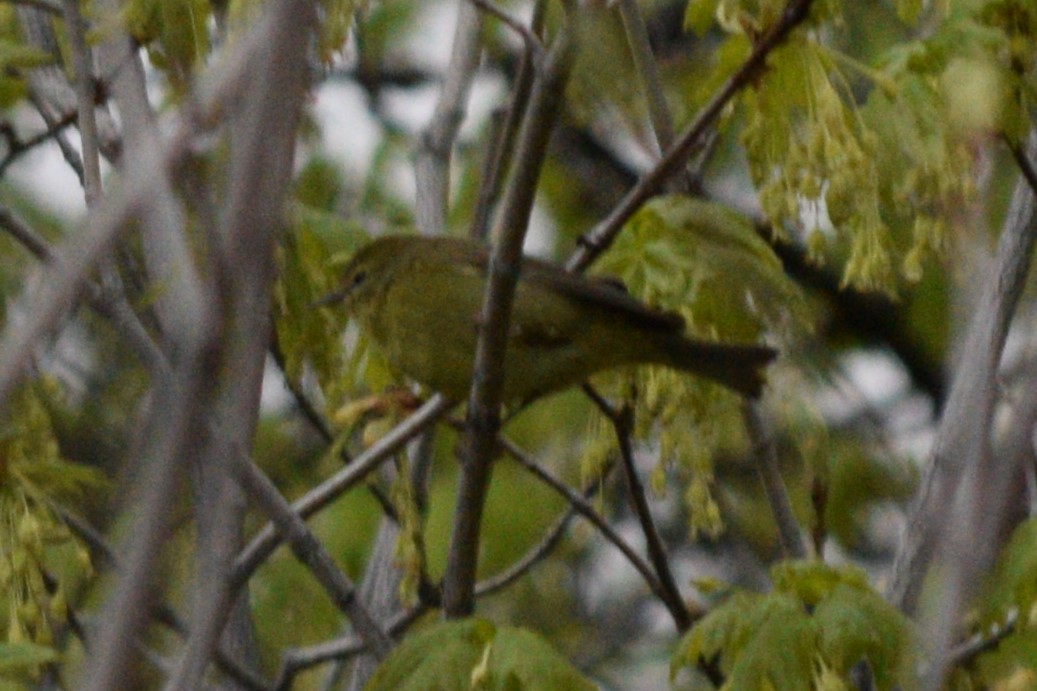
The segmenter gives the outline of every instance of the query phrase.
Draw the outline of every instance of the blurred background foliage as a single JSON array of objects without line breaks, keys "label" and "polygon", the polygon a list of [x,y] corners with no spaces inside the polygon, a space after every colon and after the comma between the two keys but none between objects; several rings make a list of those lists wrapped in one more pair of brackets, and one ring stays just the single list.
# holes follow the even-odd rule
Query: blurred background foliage
[{"label": "blurred background foliage", "polygon": [[[697,659],[720,654],[720,667],[746,688],[764,688],[762,679],[834,689],[855,662],[845,650],[869,656],[881,689],[904,680],[906,625],[871,591],[888,572],[899,527],[946,391],[944,371],[977,288],[971,277],[991,251],[1015,175],[998,137],[1017,144],[1032,126],[1037,9],[1022,0],[842,2],[815,2],[810,24],[772,54],[765,74],[737,97],[687,176],[693,193],[658,196],[640,211],[592,271],[620,278],[635,296],[683,315],[693,333],[718,340],[765,340],[782,350],[764,402],[796,515],[825,559],[864,570],[773,572],[780,545],[735,397],[708,384],[654,369],[606,374],[593,382],[609,399],[634,401],[637,463],[646,476],[679,584],[710,615],[679,644],[662,610],[630,567],[588,525],[577,520],[549,558],[507,588],[480,601],[480,613],[492,622],[535,629],[584,675],[607,688],[658,687]],[[330,420],[348,402],[402,383],[342,314],[313,303],[334,288],[335,271],[366,238],[413,227],[412,156],[440,82],[457,2],[323,2],[316,58],[321,73],[304,129],[273,304],[277,341],[253,456],[291,501],[316,485],[389,425],[383,420],[342,420],[326,440],[298,408],[303,396]],[[0,619],[21,665],[0,665],[0,680],[38,681],[81,655],[65,624],[67,608],[95,605],[97,561],[59,518],[65,507],[110,536],[120,488],[132,473],[133,423],[144,375],[104,323],[81,308],[37,365],[47,376],[25,388],[0,429],[0,586]],[[620,19],[608,3],[586,3],[584,44],[543,174],[528,250],[561,262],[659,154]],[[784,3],[773,0],[640,1],[677,129],[685,125],[743,60]],[[67,59],[24,44],[11,3],[0,5],[1,204],[52,242],[74,233],[79,214],[55,203],[34,138],[42,129],[25,100],[24,71]],[[582,394],[572,390],[538,402],[508,420],[508,438],[573,487],[598,487],[592,502],[635,545],[640,540],[622,482],[603,471],[617,460],[612,428]],[[252,20],[258,3],[206,3],[199,0],[128,0],[117,19],[88,6],[97,33],[120,20],[147,51],[155,99],[161,110],[181,102],[215,50],[212,22],[227,23],[229,41]],[[1003,622],[1014,611],[1019,622],[1000,647],[957,671],[956,688],[985,688],[1033,673],[1037,574],[1032,521],[1021,526],[976,610],[976,626]],[[266,671],[274,673],[282,649],[323,641],[341,631],[341,617],[303,567],[283,548],[251,580],[251,604]],[[496,118],[518,69],[521,44],[509,27],[487,18],[474,100],[453,160],[450,233],[468,234]],[[525,554],[565,508],[562,500],[512,461],[498,461],[486,513],[479,573],[497,574]],[[438,580],[443,571],[456,477],[457,433],[441,425],[420,538],[428,565],[413,560],[414,545],[399,545],[400,565]],[[374,492],[365,487],[343,495],[310,524],[352,578],[360,580],[383,509]],[[0,235],[0,288],[7,299],[25,287],[34,261],[6,235]],[[884,644],[825,639],[824,616],[890,633]],[[373,482],[403,516],[414,513],[406,492],[383,477]],[[190,558],[167,563],[180,605],[189,586]],[[128,283],[139,260],[129,242],[117,262]],[[802,668],[775,668],[791,643]],[[298,688],[321,688],[319,669],[299,677]],[[500,0],[499,6],[524,18],[531,3]],[[759,626],[774,634],[749,645],[746,632]],[[1033,321],[1032,288],[1017,331]],[[217,166],[221,151],[199,154]],[[178,530],[192,530],[185,510]]]}]

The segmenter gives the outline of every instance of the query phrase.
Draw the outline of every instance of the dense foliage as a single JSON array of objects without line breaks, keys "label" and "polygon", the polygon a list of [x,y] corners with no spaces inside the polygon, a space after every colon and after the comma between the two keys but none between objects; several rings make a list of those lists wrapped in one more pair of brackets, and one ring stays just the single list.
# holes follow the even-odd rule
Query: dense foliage
[{"label": "dense foliage", "polygon": [[[392,1],[14,0],[0,4],[0,317],[0,623],[0,688],[168,688],[571,689],[1025,689],[1037,686],[1037,468],[1032,440],[1037,414],[1033,279],[1026,278],[1037,230],[1037,7],[1025,0],[840,0]],[[633,297],[681,316],[689,335],[719,342],[770,344],[780,352],[760,401],[663,367],[624,368],[595,375],[589,384],[502,413],[482,383],[508,364],[489,357],[469,403],[450,406],[396,372],[347,312],[323,303],[355,249],[385,232],[451,233],[487,241],[504,275],[510,246],[622,284]],[[475,324],[491,324],[504,300],[492,291]]]}]

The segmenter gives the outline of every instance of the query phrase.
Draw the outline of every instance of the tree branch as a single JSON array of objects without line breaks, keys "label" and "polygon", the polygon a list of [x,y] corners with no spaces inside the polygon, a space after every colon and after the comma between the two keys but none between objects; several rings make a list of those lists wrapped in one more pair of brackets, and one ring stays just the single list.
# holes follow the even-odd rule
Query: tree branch
[{"label": "tree branch", "polygon": [[802,559],[808,557],[809,551],[800,526],[795,517],[785,484],[780,472],[776,447],[773,436],[767,429],[758,402],[745,401],[742,410],[747,432],[752,444],[752,453],[756,461],[758,474],[764,489],[775,520],[782,549],[786,558]]},{"label": "tree branch", "polygon": [[444,233],[448,206],[450,163],[452,148],[465,113],[466,101],[478,66],[481,49],[480,37],[481,15],[469,2],[460,2],[450,62],[447,69],[445,82],[440,92],[432,119],[421,133],[415,164],[417,191],[416,207],[418,228],[424,235],[439,235]]},{"label": "tree branch", "polygon": [[368,648],[378,659],[382,659],[391,651],[393,644],[387,633],[360,601],[353,583],[341,570],[302,520],[292,509],[274,485],[246,455],[237,450],[231,453],[230,461],[232,470],[238,481],[271,519],[282,538],[288,542],[297,558],[308,567],[339,609],[349,617],[355,629]]},{"label": "tree branch", "polygon": [[[293,503],[291,508],[302,518],[308,518],[356,485],[375,469],[446,412],[455,404],[436,394],[409,417],[376,442],[350,464]],[[281,542],[274,526],[268,524],[255,536],[238,557],[230,579],[232,590],[240,587]]]},{"label": "tree branch", "polygon": [[[991,451],[991,431],[997,391],[996,376],[1008,329],[1023,287],[1037,235],[1037,206],[1032,189],[1025,176],[1017,185],[999,241],[995,257],[970,323],[931,455],[916,502],[908,518],[907,530],[898,552],[889,591],[891,601],[906,612],[914,611],[930,563],[938,556],[943,568],[937,609],[926,615],[923,638],[930,644],[933,663],[926,688],[938,687],[949,665],[948,652],[959,629],[959,615],[979,575],[977,557],[987,550],[994,536],[977,532],[983,513],[989,509],[986,490],[1010,471]],[[1030,133],[1028,150],[1037,152],[1037,132]]]},{"label": "tree branch", "polygon": [[[612,527],[594,508],[586,499],[532,460],[520,449],[508,439],[500,437],[501,445],[522,467],[565,499],[572,510],[585,518],[599,530],[606,540],[614,545],[640,574],[652,592],[664,602],[666,598],[659,580],[649,565]],[[563,523],[568,521],[567,514],[558,521]]]},{"label": "tree branch", "polygon": [[670,568],[666,550],[648,504],[646,491],[637,472],[630,435],[632,411],[629,406],[617,411],[589,385],[585,385],[584,390],[594,403],[611,422],[617,438],[631,501],[646,541],[649,556],[659,580],[658,596],[669,611],[679,632],[684,632],[691,626],[692,620]]},{"label": "tree branch", "polygon": [[790,32],[807,18],[812,0],[790,0],[779,18],[758,41],[749,57],[683,131],[655,167],[644,176],[638,182],[613,209],[608,216],[580,238],[579,245],[566,264],[567,270],[582,271],[603,251],[610,245],[625,223],[649,198],[659,192],[671,177],[680,171],[696,148],[700,146],[707,131],[712,127],[731,99],[743,88],[752,82],[765,65],[767,56],[786,39]]},{"label": "tree branch", "polygon": [[[675,137],[674,123],[665,96],[657,63],[650,44],[648,31],[637,0],[619,0],[616,4],[620,13],[634,65],[639,76],[657,146],[660,153],[669,149]],[[675,175],[673,182],[680,191],[688,191],[690,184],[688,175]]]},{"label": "tree branch", "polygon": [[503,362],[523,243],[531,212],[541,166],[545,156],[551,130],[561,106],[561,97],[575,56],[577,11],[569,11],[567,24],[560,29],[547,54],[544,66],[534,84],[518,143],[514,169],[503,206],[495,224],[496,245],[491,257],[486,293],[482,311],[465,435],[461,453],[461,470],[444,582],[444,613],[449,618],[468,616],[474,610],[474,590],[482,515],[500,418],[500,407],[503,389]]}]

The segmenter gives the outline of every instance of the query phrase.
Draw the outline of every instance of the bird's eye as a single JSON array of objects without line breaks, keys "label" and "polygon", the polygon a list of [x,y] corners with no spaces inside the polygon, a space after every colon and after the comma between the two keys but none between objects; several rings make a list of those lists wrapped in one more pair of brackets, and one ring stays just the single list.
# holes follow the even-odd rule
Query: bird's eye
[{"label": "bird's eye", "polygon": [[354,289],[363,284],[367,277],[367,272],[364,270],[358,270],[353,276],[350,287]]}]

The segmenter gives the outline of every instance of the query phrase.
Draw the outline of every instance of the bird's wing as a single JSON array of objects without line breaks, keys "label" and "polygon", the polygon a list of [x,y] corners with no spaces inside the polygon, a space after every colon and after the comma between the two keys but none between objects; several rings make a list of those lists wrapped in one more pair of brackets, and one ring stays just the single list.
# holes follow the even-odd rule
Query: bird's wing
[{"label": "bird's wing", "polygon": [[523,273],[527,278],[544,284],[572,299],[621,313],[633,323],[655,330],[680,332],[684,326],[684,319],[676,313],[653,309],[629,294],[621,282],[615,279],[591,278],[575,275],[553,264],[527,258],[523,265]]},{"label": "bird's wing", "polygon": [[[564,297],[621,313],[633,323],[654,330],[680,332],[684,327],[684,319],[676,313],[653,309],[630,295],[618,280],[599,278],[590,278],[568,272],[558,265],[527,257],[522,262],[522,277],[530,284],[540,284],[556,291]],[[440,242],[453,244],[455,256],[486,276],[489,264],[489,253],[486,248],[468,241],[450,238],[440,238]]]}]

